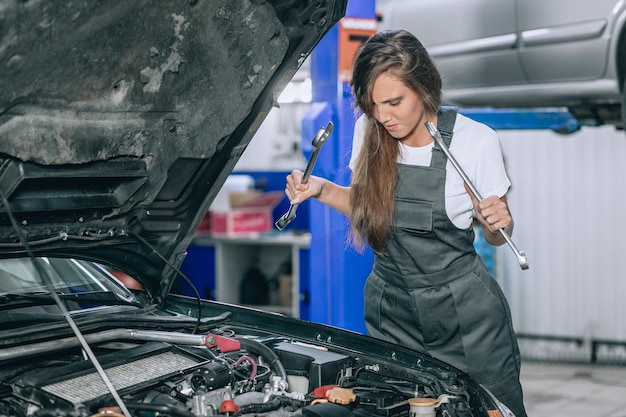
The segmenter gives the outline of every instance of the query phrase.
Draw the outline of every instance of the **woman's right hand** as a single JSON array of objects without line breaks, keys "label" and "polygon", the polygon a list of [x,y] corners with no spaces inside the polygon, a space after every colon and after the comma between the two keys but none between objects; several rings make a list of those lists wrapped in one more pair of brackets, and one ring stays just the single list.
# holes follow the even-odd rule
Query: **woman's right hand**
[{"label": "woman's right hand", "polygon": [[310,198],[317,198],[321,194],[324,183],[321,178],[311,175],[306,183],[302,183],[302,179],[304,174],[301,170],[293,170],[287,177],[287,182],[285,190],[285,193],[291,204],[298,204]]}]

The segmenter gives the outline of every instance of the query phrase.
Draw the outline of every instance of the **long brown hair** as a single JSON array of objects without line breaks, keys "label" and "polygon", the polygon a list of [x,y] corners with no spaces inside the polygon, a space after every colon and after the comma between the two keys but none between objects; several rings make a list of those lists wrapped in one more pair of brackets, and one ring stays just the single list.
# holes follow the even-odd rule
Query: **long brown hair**
[{"label": "long brown hair", "polygon": [[363,249],[366,243],[377,253],[383,253],[385,243],[390,235],[395,206],[394,193],[397,180],[396,164],[400,150],[399,144],[372,115],[373,106],[372,97],[373,85],[378,76],[386,72],[391,72],[399,78],[421,98],[426,111],[436,114],[441,102],[441,91],[442,83],[440,75],[428,53],[420,41],[406,30],[379,32],[364,43],[358,51],[354,62],[351,85],[357,109],[366,115],[367,121],[361,150],[357,158],[351,184],[351,222],[353,243],[356,248]]}]

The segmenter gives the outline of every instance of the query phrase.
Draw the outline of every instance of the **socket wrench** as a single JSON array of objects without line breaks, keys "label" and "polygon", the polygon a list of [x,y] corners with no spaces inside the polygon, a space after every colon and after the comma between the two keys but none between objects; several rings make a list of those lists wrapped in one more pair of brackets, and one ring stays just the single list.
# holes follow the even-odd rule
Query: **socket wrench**
[{"label": "socket wrench", "polygon": [[[306,184],[310,176],[317,159],[320,151],[323,145],[328,139],[334,128],[334,124],[330,121],[326,127],[320,128],[312,141],[312,147],[313,151],[309,159],[302,178],[302,183]],[[275,224],[275,225],[278,230],[283,230],[289,223],[295,219],[296,215],[296,211],[299,205],[300,204],[292,204],[287,211]]]},{"label": "socket wrench", "polygon": [[[427,121],[425,124],[430,134],[437,143],[469,188],[471,192],[478,201],[483,200],[480,194],[453,156],[449,150],[439,132],[432,122]],[[504,228],[500,228],[499,231],[509,246],[513,251],[522,270],[527,270],[529,267],[528,259],[524,251],[520,251],[516,246]]]}]

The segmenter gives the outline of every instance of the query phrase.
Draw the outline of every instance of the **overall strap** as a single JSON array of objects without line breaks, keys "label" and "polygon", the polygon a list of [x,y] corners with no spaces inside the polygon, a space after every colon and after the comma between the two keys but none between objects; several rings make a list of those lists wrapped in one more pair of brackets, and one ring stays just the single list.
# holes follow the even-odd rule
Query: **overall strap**
[{"label": "overall strap", "polygon": [[[449,148],[452,139],[454,126],[455,124],[457,112],[455,107],[442,106],[439,110],[438,115],[437,129],[438,129],[447,147]],[[433,148],[433,152],[431,166],[445,169],[447,158],[439,146],[435,141]]]}]

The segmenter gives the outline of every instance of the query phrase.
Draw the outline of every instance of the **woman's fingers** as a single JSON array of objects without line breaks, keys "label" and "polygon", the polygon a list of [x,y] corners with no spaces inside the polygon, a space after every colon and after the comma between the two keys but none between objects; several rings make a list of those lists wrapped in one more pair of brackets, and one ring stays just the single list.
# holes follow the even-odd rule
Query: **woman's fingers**
[{"label": "woman's fingers", "polygon": [[286,194],[291,204],[298,204],[316,194],[316,191],[312,191],[315,189],[317,178],[310,176],[306,184],[302,182],[303,172],[299,170],[294,170],[287,176]]}]

